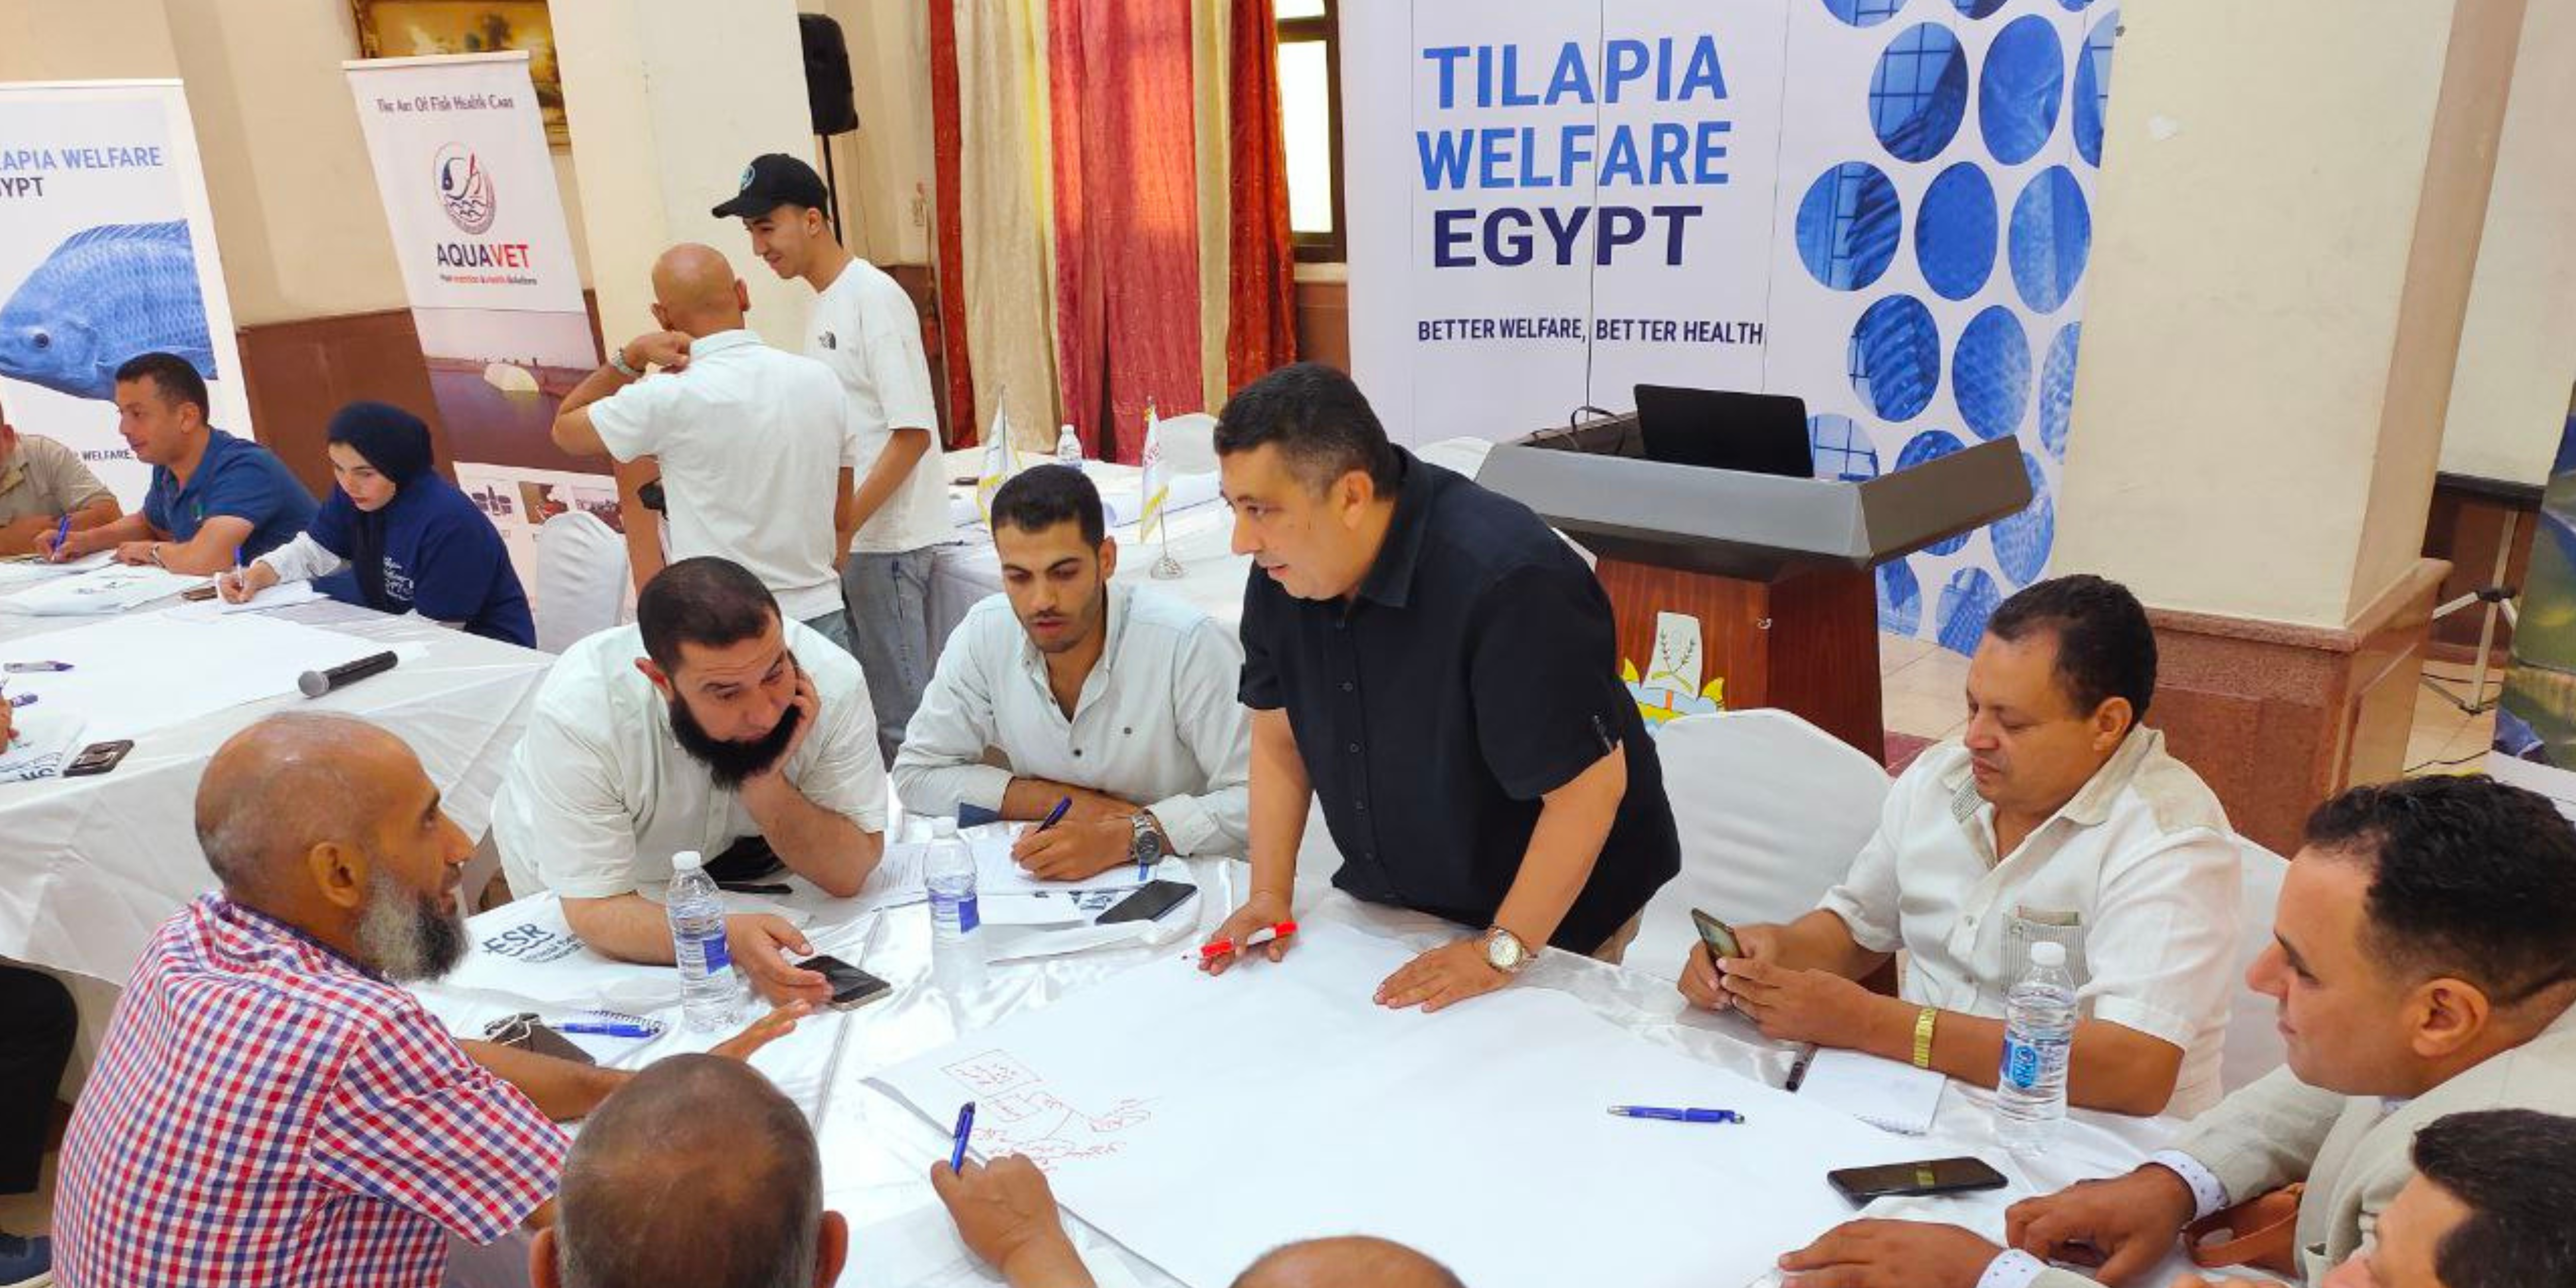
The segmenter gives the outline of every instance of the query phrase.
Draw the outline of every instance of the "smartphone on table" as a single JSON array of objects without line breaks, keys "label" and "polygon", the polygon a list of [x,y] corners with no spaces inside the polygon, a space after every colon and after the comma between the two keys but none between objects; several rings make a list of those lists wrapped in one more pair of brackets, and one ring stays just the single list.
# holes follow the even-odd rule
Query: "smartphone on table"
[{"label": "smartphone on table", "polygon": [[1158,919],[1196,893],[1197,887],[1191,882],[1156,880],[1139,887],[1131,894],[1097,916],[1094,925],[1109,925]]},{"label": "smartphone on table", "polygon": [[1955,1157],[1833,1170],[1826,1173],[1829,1184],[1855,1204],[1864,1204],[1879,1197],[1934,1195],[2001,1188],[2007,1184],[2006,1178],[1990,1165],[1972,1156]]},{"label": "smartphone on table", "polygon": [[891,991],[891,983],[831,955],[816,955],[795,963],[800,968],[822,974],[833,991],[829,1005],[835,1010],[849,1010],[875,1000]]}]

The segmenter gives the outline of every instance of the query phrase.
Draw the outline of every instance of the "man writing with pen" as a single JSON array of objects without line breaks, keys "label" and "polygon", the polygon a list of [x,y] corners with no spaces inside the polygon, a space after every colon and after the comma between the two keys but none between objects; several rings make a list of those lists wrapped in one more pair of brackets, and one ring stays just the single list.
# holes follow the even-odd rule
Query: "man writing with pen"
[{"label": "man writing with pen", "polygon": [[[1013,852],[1024,868],[1040,878],[1072,880],[1170,855],[1240,855],[1247,835],[1247,717],[1234,692],[1243,654],[1230,632],[1191,605],[1149,589],[1112,583],[1120,550],[1106,534],[1101,497],[1080,470],[1048,464],[1026,470],[1001,486],[992,500],[991,527],[1006,589],[975,606],[950,638],[891,770],[899,797],[915,812],[943,816],[971,806],[1009,820],[1043,820],[1022,834]],[[997,750],[1004,767],[987,762],[987,749]]]}]

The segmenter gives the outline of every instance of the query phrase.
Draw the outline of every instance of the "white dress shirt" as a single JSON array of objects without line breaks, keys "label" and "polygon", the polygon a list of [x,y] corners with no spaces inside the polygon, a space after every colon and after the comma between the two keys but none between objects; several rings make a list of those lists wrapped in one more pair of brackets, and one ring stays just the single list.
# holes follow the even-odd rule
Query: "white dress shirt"
[{"label": "white dress shirt", "polygon": [[827,365],[842,384],[849,410],[842,461],[854,469],[854,487],[863,482],[898,427],[929,431],[935,438],[905,477],[855,534],[850,550],[862,553],[898,553],[952,541],[944,456],[936,440],[937,422],[917,309],[908,293],[892,277],[864,259],[855,259],[818,295],[807,324],[805,354]]},{"label": "white dress shirt", "polygon": [[2219,1099],[2222,1042],[2233,990],[2240,900],[2239,855],[2220,804],[2195,773],[2165,752],[2160,732],[2139,727],[2075,797],[2004,857],[1995,855],[1994,809],[1976,793],[1967,750],[1955,741],[1926,750],[1892,788],[1877,832],[1819,906],[1838,915],[1866,950],[1909,953],[1902,988],[1905,1001],[1999,1019],[2011,984],[2027,971],[2030,944],[2045,939],[2063,943],[2083,1014],[2175,1044],[2185,1053],[2167,1112],[2193,1115]]},{"label": "white dress shirt", "polygon": [[693,339],[686,366],[675,372],[655,372],[588,406],[590,422],[617,461],[657,457],[666,499],[671,558],[719,555],[743,566],[773,592],[786,616],[803,622],[841,610],[834,511],[848,412],[839,383],[823,364],[772,348],[750,330],[736,329]]},{"label": "white dress shirt", "polygon": [[[681,748],[670,726],[668,701],[634,663],[645,656],[639,627],[631,624],[591,635],[568,649],[555,663],[538,691],[526,733],[507,764],[493,807],[494,838],[514,895],[549,889],[569,898],[605,898],[639,891],[657,896],[670,879],[672,854],[689,849],[711,857],[760,828],[734,791],[717,788],[708,770]],[[821,714],[782,772],[808,800],[873,833],[885,830],[888,791],[867,691],[856,660],[827,638],[792,620],[782,623],[788,647],[813,680]]]},{"label": "white dress shirt", "polygon": [[[1248,848],[1248,715],[1236,696],[1244,654],[1233,634],[1191,605],[1153,590],[1112,583],[1108,588],[1107,642],[1067,718],[1050,690],[1043,654],[1031,644],[1006,595],[994,594],[976,604],[949,639],[893,768],[898,793],[912,812],[952,815],[961,802],[997,811],[1013,777],[1041,778],[1100,791],[1146,806],[1180,854],[1241,856]],[[1009,768],[983,763],[986,748],[999,749]]]}]

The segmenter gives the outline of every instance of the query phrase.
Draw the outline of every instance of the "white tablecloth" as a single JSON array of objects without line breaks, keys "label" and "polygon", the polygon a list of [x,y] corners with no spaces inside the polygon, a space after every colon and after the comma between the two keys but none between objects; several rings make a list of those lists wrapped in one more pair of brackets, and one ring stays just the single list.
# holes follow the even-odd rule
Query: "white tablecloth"
[{"label": "white tablecloth", "polygon": [[[1151,942],[998,963],[983,988],[961,995],[930,980],[927,911],[918,905],[853,915],[811,891],[779,902],[815,918],[805,929],[818,950],[840,954],[895,984],[892,995],[850,1013],[825,1013],[753,1061],[818,1121],[827,1205],[848,1217],[854,1234],[844,1288],[991,1284],[970,1262],[925,1180],[927,1165],[950,1148],[946,1126],[929,1123],[863,1081],[873,1073],[1193,942],[1212,929],[1240,896],[1248,869],[1223,859],[1188,863],[1202,893],[1193,908],[1154,928]],[[2077,1112],[2053,1152],[2036,1161],[2015,1160],[1994,1146],[1988,1095],[1951,1085],[1931,1138],[1888,1137],[1888,1162],[1973,1153],[1999,1166],[2013,1182],[2008,1190],[1961,1197],[1883,1201],[1870,1214],[1956,1222],[2000,1240],[2009,1203],[2080,1179],[2124,1172],[2171,1137],[2175,1122]],[[1561,989],[1637,1035],[1713,1065],[1779,1085],[1794,1053],[1762,1039],[1736,1017],[1688,1011],[1673,986],[1551,949],[1513,987]],[[1301,883],[1300,922],[1343,925],[1426,949],[1456,936],[1457,928],[1432,918],[1363,905],[1328,889],[1309,871]],[[551,1006],[499,992],[429,986],[421,994],[454,1031],[473,1036],[488,1019],[522,1008],[556,1016],[574,1008],[559,999]],[[456,1245],[450,1282],[474,1288],[519,1288],[526,1283],[524,1238],[483,1249]],[[1067,1224],[1105,1284],[1174,1285],[1177,1281],[1076,1219]],[[655,1011],[673,1030],[647,1044],[583,1038],[606,1063],[632,1068],[680,1051],[704,1049],[721,1035],[685,1035],[672,1008]],[[634,986],[677,994],[670,968],[605,967]],[[1748,1160],[1745,1185],[1796,1172],[1801,1159]],[[522,917],[513,904],[477,919],[477,941]],[[1712,1218],[1724,1212],[1723,1195],[1712,1197]],[[1619,1238],[1652,1237],[1652,1231],[1626,1231]]]}]

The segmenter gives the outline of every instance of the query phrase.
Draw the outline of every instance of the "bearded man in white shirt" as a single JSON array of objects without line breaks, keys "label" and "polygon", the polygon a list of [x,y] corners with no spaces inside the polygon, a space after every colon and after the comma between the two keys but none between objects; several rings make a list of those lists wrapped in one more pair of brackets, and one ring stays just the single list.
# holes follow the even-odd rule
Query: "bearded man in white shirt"
[{"label": "bearded man in white shirt", "polygon": [[[2156,644],[2143,607],[2123,586],[2092,575],[2039,581],[1998,605],[1968,669],[1965,735],[1924,752],[1891,788],[1878,831],[1817,909],[1786,925],[1739,928],[1743,957],[1717,961],[1696,946],[1679,986],[1695,1005],[1739,1009],[1768,1036],[1906,1061],[1979,1086],[1994,1087],[2003,1050],[2005,997],[2041,940],[2063,944],[2080,1008],[2065,1080],[2072,1105],[2138,1115],[2193,1114],[2215,1102],[2239,928],[2240,856],[2219,803],[2195,773],[2166,752],[2161,733],[2142,724],[2155,684]],[[1902,949],[1909,953],[1901,998],[1872,993],[1858,984]]]},{"label": "bearded man in white shirt", "polygon": [[[1249,724],[1235,692],[1244,654],[1231,632],[1183,600],[1113,582],[1119,549],[1105,534],[1103,506],[1094,485],[1077,469],[1049,464],[1026,470],[1003,485],[992,501],[992,530],[1006,590],[977,604],[949,640],[893,769],[896,791],[910,810],[937,815],[971,805],[1009,819],[1041,820],[1067,798],[1073,805],[1057,827],[1023,832],[1014,854],[1037,877],[1070,880],[1167,855],[1241,855],[1248,835]],[[999,751],[1008,769],[985,762],[988,747]]]}]

